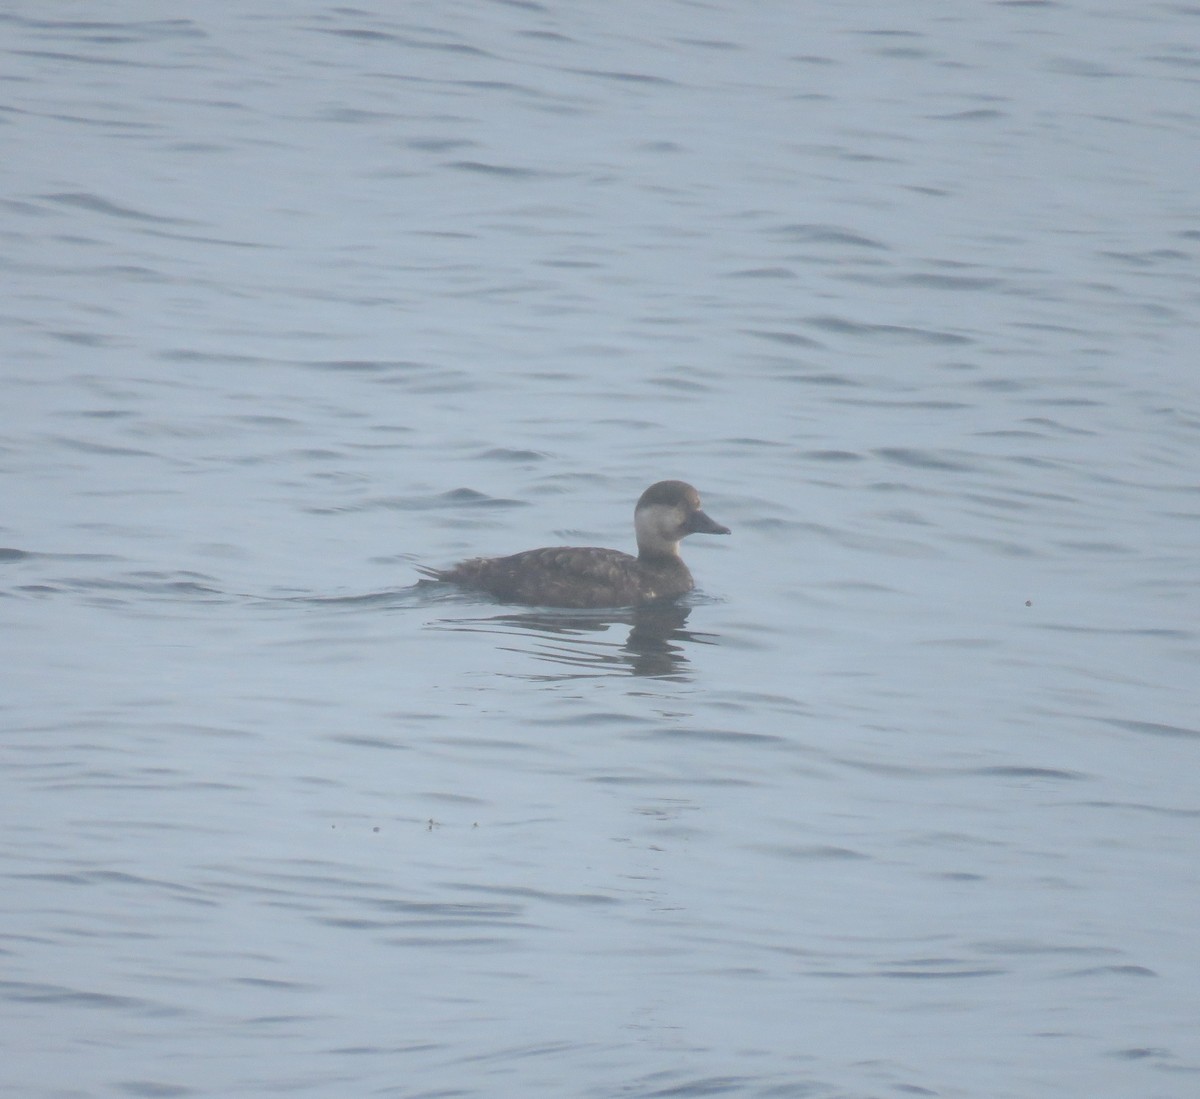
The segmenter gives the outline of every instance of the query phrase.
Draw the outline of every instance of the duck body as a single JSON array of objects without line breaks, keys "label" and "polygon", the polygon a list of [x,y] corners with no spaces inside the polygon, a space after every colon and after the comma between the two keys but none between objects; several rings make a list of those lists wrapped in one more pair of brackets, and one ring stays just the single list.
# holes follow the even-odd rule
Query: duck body
[{"label": "duck body", "polygon": [[504,602],[552,607],[577,608],[621,607],[675,598],[693,589],[695,581],[680,558],[649,562],[612,548],[562,546],[539,548],[501,557],[471,559],[446,570],[429,570],[437,579],[450,581],[464,588],[483,591]]},{"label": "duck body", "polygon": [[419,568],[428,577],[487,593],[504,602],[577,609],[633,606],[674,599],[694,589],[693,577],[678,553],[678,541],[692,533],[729,534],[729,529],[713,521],[701,509],[699,495],[693,487],[681,481],[661,481],[645,490],[635,509],[638,556],[600,547],[544,547],[501,557],[474,558],[447,569]]}]

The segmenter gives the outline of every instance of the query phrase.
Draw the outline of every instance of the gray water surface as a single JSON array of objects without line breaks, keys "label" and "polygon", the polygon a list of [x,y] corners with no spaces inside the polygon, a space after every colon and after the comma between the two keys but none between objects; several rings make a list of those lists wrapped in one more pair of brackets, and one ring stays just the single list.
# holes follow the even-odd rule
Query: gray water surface
[{"label": "gray water surface", "polygon": [[[337,7],[248,4],[163,13],[134,5],[18,5],[0,16],[3,246],[0,250],[0,615],[0,1092],[31,1099],[119,1096],[673,1096],[1191,1099],[1200,1090],[1200,723],[1198,605],[1200,16],[1171,4],[457,4]],[[673,610],[548,613],[418,584],[414,566],[557,543],[630,547],[632,504],[649,482],[689,479],[733,537],[684,544],[699,590]]]}]

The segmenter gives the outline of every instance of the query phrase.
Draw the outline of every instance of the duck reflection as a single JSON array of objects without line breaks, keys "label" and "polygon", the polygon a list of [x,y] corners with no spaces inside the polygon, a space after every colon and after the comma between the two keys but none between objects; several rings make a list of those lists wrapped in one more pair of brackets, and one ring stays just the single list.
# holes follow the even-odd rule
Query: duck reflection
[{"label": "duck reflection", "polygon": [[500,634],[529,642],[519,646],[507,646],[564,669],[537,678],[585,678],[608,674],[629,674],[646,677],[688,679],[688,645],[716,643],[716,635],[685,629],[692,607],[672,602],[614,611],[539,611],[501,614],[484,618],[443,620],[435,625],[439,629]]}]

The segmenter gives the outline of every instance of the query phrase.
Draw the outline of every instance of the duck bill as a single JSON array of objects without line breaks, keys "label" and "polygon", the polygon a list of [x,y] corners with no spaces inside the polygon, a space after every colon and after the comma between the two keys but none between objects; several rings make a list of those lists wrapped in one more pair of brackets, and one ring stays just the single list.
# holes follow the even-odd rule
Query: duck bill
[{"label": "duck bill", "polygon": [[701,510],[695,510],[688,519],[685,528],[687,533],[730,534],[729,528],[717,523]]}]

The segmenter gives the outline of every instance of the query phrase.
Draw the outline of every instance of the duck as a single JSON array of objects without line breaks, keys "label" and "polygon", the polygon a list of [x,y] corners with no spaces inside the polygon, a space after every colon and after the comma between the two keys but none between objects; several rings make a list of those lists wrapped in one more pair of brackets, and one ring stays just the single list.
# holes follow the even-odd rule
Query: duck
[{"label": "duck", "polygon": [[662,480],[645,489],[633,510],[637,555],[602,547],[553,546],[528,550],[507,556],[471,558],[449,568],[416,567],[425,577],[489,595],[502,602],[545,607],[592,609],[638,606],[677,599],[695,588],[693,576],[679,555],[679,542],[690,534],[730,534],[729,528],[714,521],[703,511],[699,494],[693,486],[680,480]]}]

